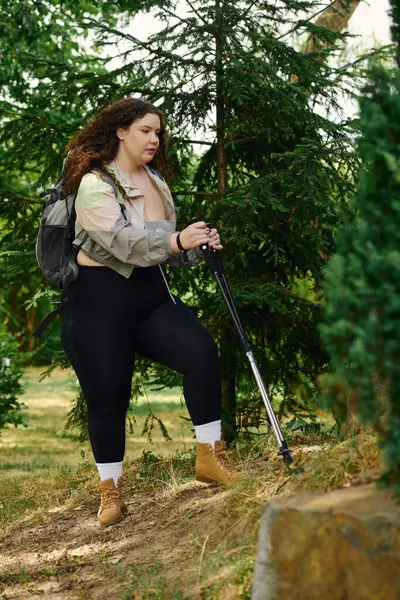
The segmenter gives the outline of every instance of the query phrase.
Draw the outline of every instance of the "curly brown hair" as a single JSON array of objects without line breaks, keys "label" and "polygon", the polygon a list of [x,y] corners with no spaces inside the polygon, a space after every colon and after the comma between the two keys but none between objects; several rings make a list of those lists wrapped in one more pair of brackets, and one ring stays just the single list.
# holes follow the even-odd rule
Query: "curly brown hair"
[{"label": "curly brown hair", "polygon": [[67,190],[72,193],[77,193],[82,177],[94,169],[101,169],[116,157],[119,144],[117,129],[129,127],[136,120],[142,118],[147,114],[155,114],[160,117],[161,129],[159,136],[160,145],[157,153],[150,165],[156,167],[167,180],[172,180],[173,176],[172,170],[167,157],[167,134],[165,130],[164,117],[162,111],[144,99],[134,98],[126,98],[114,102],[104,107],[94,120],[74,135],[65,148],[69,153],[66,161],[65,176],[65,182]]}]

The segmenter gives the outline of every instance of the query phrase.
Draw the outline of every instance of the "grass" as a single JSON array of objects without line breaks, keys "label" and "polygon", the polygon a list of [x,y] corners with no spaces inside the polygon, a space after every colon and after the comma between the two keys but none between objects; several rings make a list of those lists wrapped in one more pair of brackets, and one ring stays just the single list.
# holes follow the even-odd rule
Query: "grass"
[{"label": "grass", "polygon": [[[19,475],[47,469],[56,471],[62,467],[77,466],[84,456],[91,457],[90,443],[77,444],[71,442],[75,432],[63,433],[63,426],[77,392],[76,379],[72,371],[56,370],[51,377],[39,383],[41,368],[30,368],[25,372],[22,382],[26,391],[21,399],[28,407],[26,414],[27,427],[10,428],[0,433],[0,471],[13,471]],[[153,430],[153,444],[149,444],[146,438],[140,435],[148,412],[147,400],[143,399],[133,408],[133,415],[136,421],[134,425],[134,433],[127,436],[127,456],[133,458],[138,457],[145,451],[150,449],[156,453],[162,453],[166,456],[171,456],[179,449],[193,446],[193,435],[191,423],[183,418],[189,417],[186,407],[182,406],[180,389],[174,389],[162,394],[154,392],[148,396],[152,411],[165,423],[173,442],[166,443],[157,426]]]},{"label": "grass", "polygon": [[200,599],[215,600],[250,599],[259,524],[263,506],[268,499],[295,494],[300,491],[333,489],[354,482],[365,469],[379,469],[380,457],[374,436],[364,433],[339,443],[334,437],[324,434],[305,436],[298,432],[290,434],[287,439],[295,450],[295,469],[291,473],[276,454],[275,439],[270,435],[244,438],[229,456],[241,473],[239,480],[226,490],[196,483],[193,478],[195,455],[190,425],[179,417],[188,415],[181,406],[179,391],[149,397],[153,410],[166,422],[174,442],[165,442],[160,433],[155,431],[153,447],[139,434],[145,417],[144,402],[135,409],[138,424],[133,435],[128,438],[125,471],[125,488],[130,516],[121,523],[105,530],[98,529],[96,518],[98,505],[97,476],[87,444],[79,445],[61,435],[64,419],[75,393],[73,374],[60,371],[40,385],[37,381],[39,370],[30,368],[24,376],[26,388],[24,400],[28,406],[28,428],[7,430],[0,436],[0,543],[1,547],[0,598],[4,600],[39,595],[67,600],[85,598],[123,600],[183,600]]}]

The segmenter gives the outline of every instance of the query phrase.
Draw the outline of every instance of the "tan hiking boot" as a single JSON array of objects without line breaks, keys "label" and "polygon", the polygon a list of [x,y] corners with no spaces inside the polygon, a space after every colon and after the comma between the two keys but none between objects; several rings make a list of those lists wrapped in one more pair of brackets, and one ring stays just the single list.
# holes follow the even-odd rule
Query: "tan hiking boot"
[{"label": "tan hiking boot", "polygon": [[118,486],[115,487],[114,479],[112,478],[99,482],[99,486],[101,493],[101,502],[98,514],[98,518],[101,526],[104,527],[114,524],[122,520],[127,515],[128,511],[123,498],[122,487],[122,476],[118,480]]},{"label": "tan hiking boot", "polygon": [[216,441],[214,444],[214,454],[211,443],[196,443],[197,454],[196,461],[196,480],[208,483],[218,483],[223,485],[227,485],[238,476],[238,472],[233,469],[230,464],[224,449],[225,445],[223,441]]}]

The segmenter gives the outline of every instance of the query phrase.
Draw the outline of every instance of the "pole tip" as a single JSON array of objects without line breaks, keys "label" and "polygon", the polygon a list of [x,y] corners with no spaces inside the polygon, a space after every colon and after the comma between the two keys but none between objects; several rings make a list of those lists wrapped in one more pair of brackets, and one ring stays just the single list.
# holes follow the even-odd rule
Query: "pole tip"
[{"label": "pole tip", "polygon": [[289,466],[293,461],[293,459],[291,455],[291,452],[288,447],[286,442],[283,439],[278,455],[282,455],[285,465]]}]

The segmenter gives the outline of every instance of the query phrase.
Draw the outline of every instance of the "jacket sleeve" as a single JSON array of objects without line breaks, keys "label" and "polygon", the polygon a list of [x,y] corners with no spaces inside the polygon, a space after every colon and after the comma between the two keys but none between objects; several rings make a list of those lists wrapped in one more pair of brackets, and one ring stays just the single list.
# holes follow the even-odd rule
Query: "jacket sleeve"
[{"label": "jacket sleeve", "polygon": [[182,268],[195,266],[199,264],[203,259],[203,255],[200,248],[189,249],[187,252],[182,252],[174,253],[170,258],[164,263],[173,267]]},{"label": "jacket sleeve", "polygon": [[89,237],[122,262],[141,267],[151,266],[166,262],[170,258],[175,256],[170,244],[171,232],[160,229],[150,230],[134,228],[132,224],[126,220],[116,199],[111,186],[100,179],[93,172],[83,176],[75,202],[75,208],[78,221]]}]

